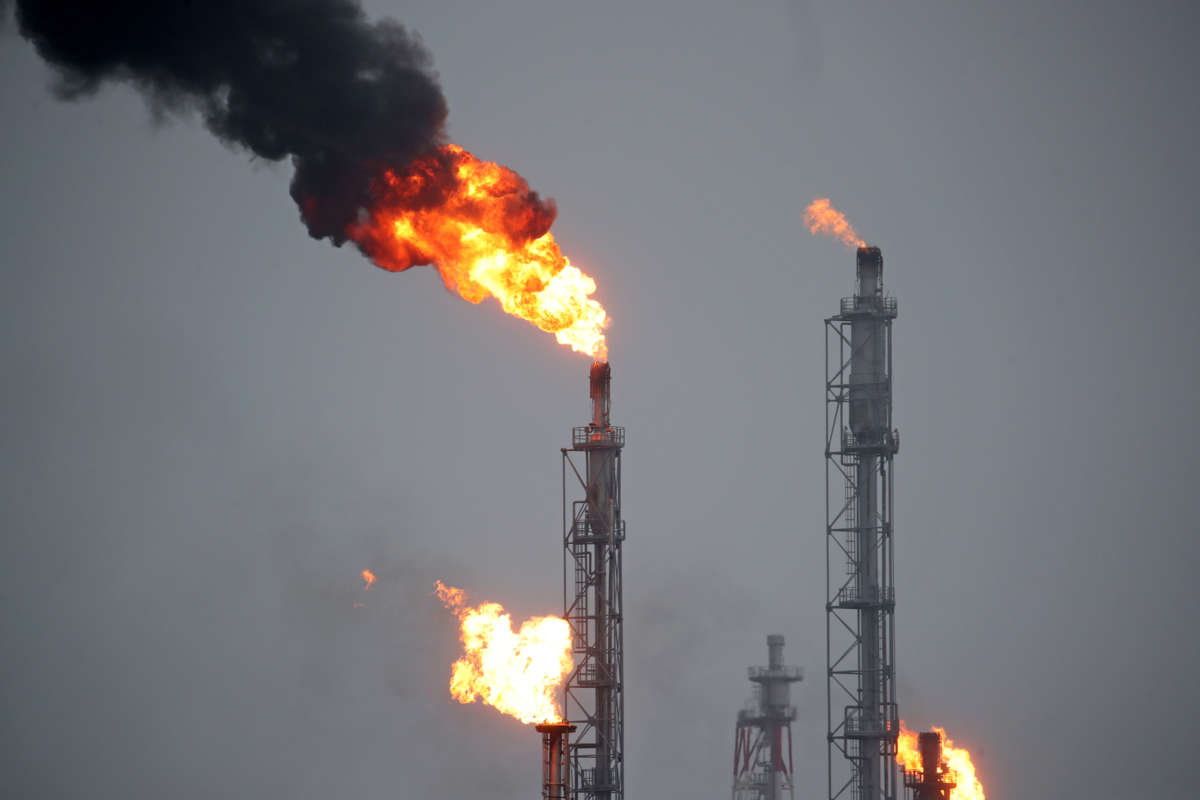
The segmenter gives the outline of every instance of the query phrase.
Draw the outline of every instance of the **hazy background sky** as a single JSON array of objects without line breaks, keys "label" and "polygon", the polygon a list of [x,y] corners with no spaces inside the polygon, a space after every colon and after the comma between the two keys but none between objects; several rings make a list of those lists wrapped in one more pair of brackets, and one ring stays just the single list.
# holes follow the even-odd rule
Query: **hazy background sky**
[{"label": "hazy background sky", "polygon": [[[450,105],[451,138],[482,157],[508,163],[560,204],[555,233],[572,259],[596,276],[610,314],[615,420],[625,426],[628,797],[728,797],[735,713],[748,694],[745,666],[765,662],[765,633],[785,633],[788,659],[809,669],[794,692],[798,798],[825,796],[822,321],[853,288],[853,254],[801,228],[803,206],[826,194],[885,255],[885,284],[900,300],[896,326],[897,658],[900,713],[911,726],[942,725],[972,752],[990,798],[1185,796],[1192,793],[1200,647],[1196,641],[1197,315],[1197,14],[1192,3],[761,2],[368,2],[419,32],[432,54]],[[309,240],[286,191],[291,169],[225,149],[195,121],[156,125],[132,89],[114,86],[83,102],[61,104],[46,90],[51,74],[10,23],[0,39],[0,313],[2,544],[0,559],[0,793],[15,797],[536,797],[538,735],[492,710],[451,701],[444,684],[458,646],[454,621],[427,592],[439,577],[520,615],[561,612],[559,449],[587,418],[586,360],[487,302],[477,308],[446,292],[431,268],[387,275],[352,251]],[[367,566],[380,577],[365,595],[358,571]]]}]

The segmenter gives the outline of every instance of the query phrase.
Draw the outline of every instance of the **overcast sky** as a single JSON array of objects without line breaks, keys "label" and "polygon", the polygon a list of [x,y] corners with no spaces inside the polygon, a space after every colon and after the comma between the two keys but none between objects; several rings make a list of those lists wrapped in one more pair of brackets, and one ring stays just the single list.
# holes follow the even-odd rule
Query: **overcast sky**
[{"label": "overcast sky", "polygon": [[[569,256],[595,277],[610,315],[615,421],[625,426],[628,797],[728,797],[735,714],[749,692],[744,667],[765,662],[765,634],[784,633],[788,660],[809,670],[794,693],[798,798],[825,793],[822,322],[853,289],[853,253],[802,230],[803,206],[826,194],[885,255],[884,283],[900,302],[895,334],[897,668],[900,713],[911,726],[941,725],[972,752],[989,797],[1182,797],[1193,793],[1197,672],[1197,358],[1197,13],[1191,3],[915,2],[378,1],[367,6],[420,32],[449,100],[451,140],[516,169],[559,204],[555,233]],[[306,235],[287,190],[291,170],[224,147],[193,120],[156,124],[128,86],[62,104],[46,89],[52,74],[10,24],[0,36],[0,432],[0,601],[0,793],[13,797],[530,798],[538,793],[539,741],[534,731],[490,709],[454,703],[444,685],[458,646],[454,621],[428,593],[437,577],[524,615],[561,612],[559,449],[588,417],[586,361],[527,324],[450,295],[428,267],[395,276]],[[361,591],[364,566],[379,576],[370,592]]]}]

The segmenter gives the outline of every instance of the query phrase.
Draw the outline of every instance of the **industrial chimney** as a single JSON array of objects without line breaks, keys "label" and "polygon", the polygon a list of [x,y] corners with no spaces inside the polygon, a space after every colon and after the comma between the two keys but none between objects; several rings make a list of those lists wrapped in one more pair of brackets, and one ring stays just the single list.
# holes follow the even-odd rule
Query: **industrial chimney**
[{"label": "industrial chimney", "polygon": [[846,796],[858,800],[895,800],[897,792],[894,759],[899,728],[894,683],[893,496],[893,460],[898,450],[898,435],[892,421],[892,323],[898,313],[895,299],[884,295],[882,279],[883,261],[879,247],[858,247],[856,294],[841,299],[840,313],[826,320],[826,445],[827,661],[829,800]]},{"label": "industrial chimney", "polygon": [[565,723],[544,723],[536,726],[536,730],[543,734],[543,767],[542,796],[543,800],[568,800],[570,791],[569,772],[566,756],[567,738],[569,733],[576,730],[576,726]]},{"label": "industrial chimney", "polygon": [[952,791],[957,785],[955,774],[942,759],[942,740],[940,732],[919,732],[918,739],[918,747],[922,765],[920,770],[907,770],[904,775],[904,783],[911,791],[911,800],[949,800]]},{"label": "industrial chimney", "polygon": [[625,437],[624,428],[611,426],[611,368],[607,362],[592,363],[589,375],[590,421],[586,426],[572,428],[572,447],[562,449],[564,576],[564,617],[570,625],[576,665],[566,681],[564,703],[569,722],[577,725],[580,733],[566,744],[572,800],[624,800],[624,781],[622,548],[626,529],[621,514],[621,455]]}]

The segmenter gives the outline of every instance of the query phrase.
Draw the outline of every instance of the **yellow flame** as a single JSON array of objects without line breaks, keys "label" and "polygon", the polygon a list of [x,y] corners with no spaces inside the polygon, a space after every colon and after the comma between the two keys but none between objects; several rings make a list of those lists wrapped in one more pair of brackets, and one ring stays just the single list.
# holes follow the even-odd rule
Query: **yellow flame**
[{"label": "yellow flame", "polygon": [[[975,769],[969,753],[966,749],[954,746],[953,742],[946,734],[945,729],[938,726],[932,726],[932,730],[940,734],[942,738],[942,750],[943,762],[955,775],[957,786],[951,790],[950,800],[986,800],[982,785],[976,776]],[[906,770],[919,770],[923,768],[919,751],[917,733],[907,729],[902,720],[897,749],[897,762]]]},{"label": "yellow flame", "polygon": [[570,632],[566,621],[559,617],[535,617],[525,621],[514,632],[510,615],[498,603],[484,603],[474,607],[467,606],[465,592],[437,581],[435,592],[444,605],[458,617],[464,653],[453,665],[449,687],[452,697],[465,704],[480,701],[527,724],[560,721],[562,716],[556,701],[562,681],[574,666],[570,651]]},{"label": "yellow flame", "polygon": [[866,245],[843,214],[833,207],[829,198],[817,198],[805,209],[805,223],[812,234],[822,233],[831,235],[849,247],[861,247]]},{"label": "yellow flame", "polygon": [[436,157],[453,161],[455,181],[438,183],[439,171],[431,166],[437,159],[417,159],[404,175],[389,172],[384,180],[393,192],[403,198],[416,196],[433,186],[446,194],[438,204],[411,207],[382,201],[371,219],[349,232],[355,237],[386,241],[386,247],[374,253],[378,263],[388,269],[403,269],[413,263],[433,263],[447,287],[474,304],[493,296],[505,311],[555,335],[558,342],[603,361],[607,356],[604,330],[610,322],[603,306],[592,297],[597,283],[570,262],[549,230],[532,240],[525,235],[526,215],[536,212],[529,203],[516,200],[527,197],[528,188],[523,179],[506,166],[482,160],[458,146],[449,144],[440,147]]},{"label": "yellow flame", "polygon": [[[469,283],[458,282],[458,291],[469,300],[477,302],[487,295],[495,297],[505,312],[531,322],[542,330],[554,333],[557,342],[600,360],[608,358],[604,330],[608,323],[607,315],[601,304],[589,296],[597,290],[595,281],[570,263],[569,259],[560,253],[552,234],[547,233],[516,251],[497,249],[478,256],[465,268]],[[552,251],[564,264],[556,273],[551,274],[543,267],[547,262],[545,254]],[[467,294],[471,283],[483,287],[487,294],[475,299]]]},{"label": "yellow flame", "polygon": [[376,577],[373,572],[368,569],[363,569],[361,573],[362,577],[365,582],[363,589],[364,591],[370,588],[376,580]]}]

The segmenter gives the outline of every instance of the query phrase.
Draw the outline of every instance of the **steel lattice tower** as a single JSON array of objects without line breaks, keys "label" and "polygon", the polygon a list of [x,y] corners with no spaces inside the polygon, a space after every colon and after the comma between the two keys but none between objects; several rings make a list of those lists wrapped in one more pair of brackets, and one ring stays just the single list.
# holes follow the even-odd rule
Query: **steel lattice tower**
[{"label": "steel lattice tower", "polygon": [[735,737],[732,800],[794,800],[794,771],[791,728],[796,712],[790,701],[790,684],[802,680],[801,668],[785,666],[783,656],[784,636],[776,634],[767,636],[768,652],[768,665],[749,667],[748,676],[754,687],[752,701],[738,714]]},{"label": "steel lattice tower", "polygon": [[856,800],[895,800],[898,791],[894,758],[899,727],[894,682],[893,497],[893,461],[898,449],[898,434],[892,421],[892,323],[898,314],[895,299],[883,295],[881,253],[878,248],[861,247],[857,251],[857,294],[841,299],[840,314],[825,320],[826,360],[826,513],[828,797]]},{"label": "steel lattice tower", "polygon": [[564,577],[564,615],[571,628],[575,667],[566,681],[564,702],[565,716],[578,730],[566,747],[570,774],[570,793],[573,800],[624,800],[624,783],[622,547],[626,532],[621,513],[621,453],[624,442],[624,428],[609,424],[611,371],[608,362],[595,362],[590,371],[591,424],[572,429],[572,447],[562,449]]}]

